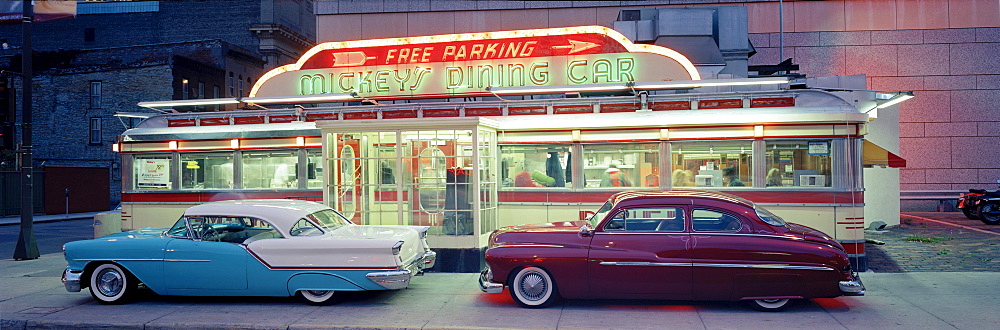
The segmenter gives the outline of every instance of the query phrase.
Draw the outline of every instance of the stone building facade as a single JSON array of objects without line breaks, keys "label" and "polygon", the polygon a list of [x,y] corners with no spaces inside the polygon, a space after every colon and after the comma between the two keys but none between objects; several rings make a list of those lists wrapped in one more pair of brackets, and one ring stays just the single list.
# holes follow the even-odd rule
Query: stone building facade
[{"label": "stone building facade", "polygon": [[[257,1],[183,1],[79,2],[75,18],[35,23],[32,27],[35,70],[33,106],[33,155],[35,168],[59,166],[107,168],[109,174],[111,191],[89,191],[85,193],[109,193],[112,207],[120,201],[120,158],[110,149],[119,134],[139,121],[135,118],[115,117],[114,113],[151,111],[137,106],[142,101],[246,96],[259,76],[274,67],[292,62],[313,45],[315,38],[315,19],[312,0],[261,0]],[[7,41],[8,49],[0,49],[0,64],[5,70],[20,71],[21,26],[16,24],[0,26],[0,39]],[[21,87],[18,77],[6,77],[16,91]],[[18,137],[12,146],[3,145],[3,155],[11,154]],[[203,107],[186,110],[211,111],[219,108]],[[107,209],[105,205],[96,205],[95,210]],[[14,168],[7,163],[4,170]]]},{"label": "stone building facade", "polygon": [[[440,34],[589,25],[613,26],[625,10],[693,6],[743,6],[747,8],[748,34],[756,53],[749,58],[749,65],[773,65],[790,58],[801,67],[797,72],[810,77],[865,74],[870,90],[913,91],[917,97],[900,105],[897,114],[900,123],[898,141],[877,141],[882,146],[907,159],[907,168],[887,170],[890,177],[898,174],[898,184],[904,193],[955,193],[970,188],[995,188],[1000,176],[1000,106],[1000,60],[995,56],[1000,50],[1000,2],[993,0],[892,0],[770,1],[710,1],[706,0],[537,2],[533,1],[392,1],[386,0],[354,1],[319,0],[317,4],[317,42]],[[903,202],[902,209],[933,209],[936,202]]]}]

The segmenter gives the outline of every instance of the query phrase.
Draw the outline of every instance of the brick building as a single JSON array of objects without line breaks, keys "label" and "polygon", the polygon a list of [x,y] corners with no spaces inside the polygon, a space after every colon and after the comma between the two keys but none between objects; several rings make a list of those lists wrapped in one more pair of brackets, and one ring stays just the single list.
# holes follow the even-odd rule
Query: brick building
[{"label": "brick building", "polygon": [[[110,191],[99,188],[76,188],[74,195],[106,195],[111,206],[120,202],[120,161],[110,148],[121,132],[137,123],[139,119],[128,117],[115,117],[114,113],[150,111],[135,105],[142,101],[225,97],[246,95],[253,83],[263,72],[295,60],[315,42],[315,23],[312,0],[263,0],[258,1],[208,1],[186,2],[159,1],[105,2],[79,2],[76,18],[37,23],[33,25],[32,43],[34,51],[33,134],[35,167],[48,170],[85,169],[96,175],[107,175]],[[9,49],[0,49],[0,66],[13,71],[20,71],[21,26],[4,24],[0,29],[0,38],[8,43]],[[107,209],[106,205],[70,206],[74,211]],[[64,182],[57,187],[46,183],[46,194],[62,194]],[[11,154],[18,138],[2,145],[4,154]],[[17,77],[6,77],[15,90],[21,88]],[[204,107],[188,109],[194,111],[213,111],[219,108]],[[4,170],[14,169],[12,164],[6,164]]]}]

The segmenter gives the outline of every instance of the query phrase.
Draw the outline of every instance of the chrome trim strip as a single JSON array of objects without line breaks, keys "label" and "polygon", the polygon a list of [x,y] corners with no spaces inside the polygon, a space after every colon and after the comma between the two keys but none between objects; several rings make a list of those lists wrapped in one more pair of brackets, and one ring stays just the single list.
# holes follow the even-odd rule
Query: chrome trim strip
[{"label": "chrome trim strip", "polygon": [[694,266],[703,267],[726,268],[743,268],[766,269],[784,269],[807,270],[836,270],[832,267],[820,266],[802,266],[779,264],[719,264],[699,263]]},{"label": "chrome trim strip", "polygon": [[783,269],[806,270],[818,270],[829,271],[836,270],[832,267],[820,266],[801,266],[781,264],[731,264],[709,263],[668,263],[646,262],[601,262],[598,264],[605,266],[647,266],[670,267],[699,267],[722,268],[742,268],[765,269]]},{"label": "chrome trim strip", "polygon": [[106,259],[72,259],[75,261],[127,261],[164,261],[164,259],[114,259],[108,258]]},{"label": "chrome trim strip", "polygon": [[165,259],[162,261],[169,262],[211,262],[211,260],[192,260],[174,259]]},{"label": "chrome trim strip", "polygon": [[601,262],[600,265],[611,266],[684,266],[689,267],[695,265],[692,263],[666,263],[644,262]]}]

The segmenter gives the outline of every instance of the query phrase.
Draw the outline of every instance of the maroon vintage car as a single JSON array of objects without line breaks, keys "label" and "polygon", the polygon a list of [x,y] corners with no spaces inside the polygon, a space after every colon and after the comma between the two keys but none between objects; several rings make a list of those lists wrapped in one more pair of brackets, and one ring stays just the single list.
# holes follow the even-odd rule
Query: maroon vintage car
[{"label": "maroon vintage car", "polygon": [[480,275],[480,287],[484,292],[499,293],[507,285],[512,296],[522,307],[537,308],[549,305],[559,298],[590,298],[748,301],[756,310],[781,311],[796,299],[863,295],[865,288],[852,267],[842,246],[830,237],[812,228],[789,223],[747,200],[728,194],[698,190],[673,190],[664,192],[632,191],[615,194],[589,220],[504,227],[492,233],[485,256],[488,267]]}]

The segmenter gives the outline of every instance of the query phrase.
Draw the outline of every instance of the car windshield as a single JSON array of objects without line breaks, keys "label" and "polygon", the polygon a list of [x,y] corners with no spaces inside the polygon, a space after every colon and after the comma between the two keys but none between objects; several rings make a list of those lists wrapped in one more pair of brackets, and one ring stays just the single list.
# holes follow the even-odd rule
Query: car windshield
[{"label": "car windshield", "polygon": [[607,213],[612,209],[612,205],[610,202],[606,202],[589,220],[592,226],[596,227],[600,222],[602,220],[606,217]]},{"label": "car windshield", "polygon": [[307,216],[312,220],[329,231],[348,225],[353,224],[339,213],[331,209],[326,209],[311,214]]},{"label": "car windshield", "polygon": [[763,208],[759,207],[755,207],[755,211],[760,219],[769,224],[775,226],[785,226],[786,222],[780,217]]},{"label": "car windshield", "polygon": [[188,231],[185,223],[185,219],[182,215],[177,221],[166,233],[168,236],[184,238],[188,237]]}]

